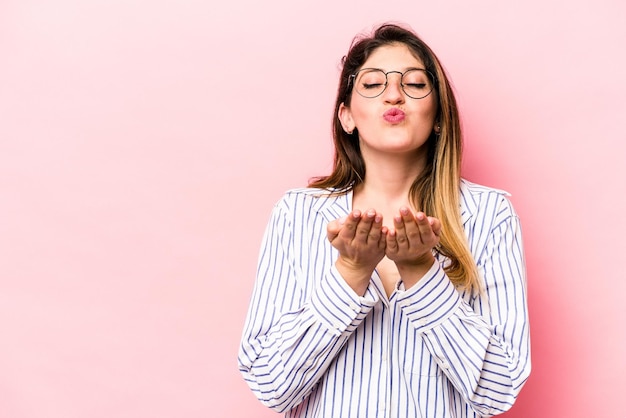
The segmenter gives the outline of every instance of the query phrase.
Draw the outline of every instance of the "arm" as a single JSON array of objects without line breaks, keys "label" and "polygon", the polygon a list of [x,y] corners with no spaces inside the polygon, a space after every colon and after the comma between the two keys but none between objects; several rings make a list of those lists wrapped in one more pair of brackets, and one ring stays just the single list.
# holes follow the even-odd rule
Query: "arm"
[{"label": "arm", "polygon": [[[319,254],[315,262],[324,264],[321,275],[316,277],[309,276],[316,269],[299,265],[297,261],[304,250],[300,245],[315,246],[321,240],[326,240],[325,231],[309,232],[309,236],[301,230],[295,230],[293,225],[305,222],[294,220],[294,212],[282,201],[275,208],[265,234],[260,254],[256,281],[239,351],[239,367],[247,383],[260,401],[278,412],[283,412],[296,406],[310,393],[344,344],[379,299],[373,289],[366,289],[363,297],[359,297],[347,284],[332,263],[333,258],[330,253]],[[327,244],[324,251],[331,252],[331,247]]]},{"label": "arm", "polygon": [[499,212],[490,228],[486,242],[477,258],[477,263],[484,281],[483,293],[469,305],[454,288],[439,263],[435,263],[429,272],[414,286],[405,291],[399,301],[405,314],[420,333],[431,354],[462,398],[478,413],[483,416],[494,415],[508,410],[514,402],[530,372],[528,317],[526,303],[526,282],[519,220],[506,199],[501,197]]}]

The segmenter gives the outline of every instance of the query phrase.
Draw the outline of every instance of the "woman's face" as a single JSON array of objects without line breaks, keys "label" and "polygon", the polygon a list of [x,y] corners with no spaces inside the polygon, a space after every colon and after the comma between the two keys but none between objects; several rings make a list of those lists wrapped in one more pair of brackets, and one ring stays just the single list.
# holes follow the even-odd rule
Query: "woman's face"
[{"label": "woman's face", "polygon": [[[386,73],[392,71],[387,76],[388,84],[382,94],[373,98],[364,97],[357,92],[357,88],[369,96],[367,89],[375,88],[364,77],[361,81],[359,76],[352,82],[357,84],[353,86],[350,107],[341,104],[338,115],[346,132],[358,128],[361,149],[364,156],[374,153],[411,153],[422,156],[425,149],[424,145],[433,131],[438,104],[434,91],[420,99],[410,98],[401,87],[401,74],[412,68],[425,69],[424,65],[405,44],[399,43],[380,47],[373,52],[361,68],[377,68]],[[415,97],[421,96],[407,87],[408,92]]]}]

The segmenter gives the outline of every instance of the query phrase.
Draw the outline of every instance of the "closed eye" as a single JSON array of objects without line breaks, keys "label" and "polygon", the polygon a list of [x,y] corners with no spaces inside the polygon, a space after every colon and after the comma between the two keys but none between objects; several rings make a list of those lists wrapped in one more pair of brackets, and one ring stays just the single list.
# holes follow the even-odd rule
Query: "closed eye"
[{"label": "closed eye", "polygon": [[385,84],[380,83],[370,84],[364,83],[363,86],[363,88],[368,89],[372,89],[379,88]]},{"label": "closed eye", "polygon": [[404,85],[411,88],[420,89],[426,88],[426,84],[424,83],[405,83]]}]

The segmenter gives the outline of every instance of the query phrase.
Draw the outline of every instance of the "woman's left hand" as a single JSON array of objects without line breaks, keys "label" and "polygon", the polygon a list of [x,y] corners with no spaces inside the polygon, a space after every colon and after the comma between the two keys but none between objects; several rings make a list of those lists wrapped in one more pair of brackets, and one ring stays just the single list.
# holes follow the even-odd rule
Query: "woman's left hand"
[{"label": "woman's left hand", "polygon": [[399,270],[413,266],[430,267],[435,260],[431,250],[439,244],[441,228],[441,223],[437,218],[426,216],[423,212],[419,212],[414,215],[409,208],[403,207],[394,218],[394,229],[390,229],[387,235],[386,250],[386,256],[395,262]]}]

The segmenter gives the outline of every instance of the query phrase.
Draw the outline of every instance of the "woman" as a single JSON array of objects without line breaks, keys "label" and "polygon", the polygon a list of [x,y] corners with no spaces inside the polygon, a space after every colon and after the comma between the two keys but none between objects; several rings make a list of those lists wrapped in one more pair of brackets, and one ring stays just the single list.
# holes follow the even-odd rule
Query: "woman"
[{"label": "woman", "polygon": [[464,417],[491,416],[510,409],[530,371],[529,340],[524,267],[519,221],[505,193],[461,180],[461,131],[455,99],[443,68],[432,51],[411,31],[395,25],[382,25],[369,37],[356,38],[344,60],[336,102],[334,122],[335,162],[331,175],[313,180],[308,188],[289,191],[276,205],[264,237],[258,268],[258,274],[239,354],[240,369],[251,389],[264,404],[291,417]]}]

